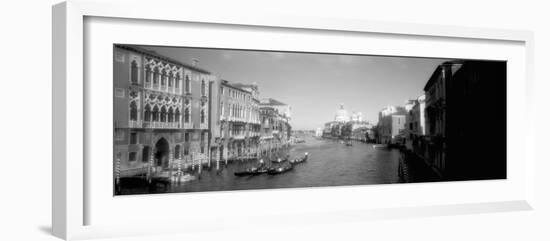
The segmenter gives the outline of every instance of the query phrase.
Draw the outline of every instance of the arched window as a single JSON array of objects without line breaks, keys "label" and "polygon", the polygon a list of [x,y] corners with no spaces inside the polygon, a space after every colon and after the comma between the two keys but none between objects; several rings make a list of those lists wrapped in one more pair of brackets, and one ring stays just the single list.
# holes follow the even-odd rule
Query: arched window
[{"label": "arched window", "polygon": [[164,106],[161,108],[160,117],[160,121],[162,122],[166,122],[167,112],[165,107]]},{"label": "arched window", "polygon": [[166,84],[167,72],[165,71],[162,72],[161,81],[161,86],[165,86]]},{"label": "arched window", "polygon": [[151,119],[151,110],[149,105],[146,105],[145,108],[144,115],[143,119],[145,120],[143,121],[150,121]]},{"label": "arched window", "polygon": [[201,94],[202,96],[206,96],[206,85],[204,80],[202,80],[201,83]]},{"label": "arched window", "polygon": [[175,111],[175,120],[173,121],[177,122],[180,122],[180,111],[181,110],[177,109]]},{"label": "arched window", "polygon": [[131,63],[131,72],[130,74],[131,78],[131,82],[135,84],[138,83],[138,66],[136,61],[134,59]]},{"label": "arched window", "polygon": [[159,119],[159,110],[158,106],[155,106],[153,109],[152,116],[152,120],[154,121],[158,121]]},{"label": "arched window", "polygon": [[179,88],[180,82],[181,77],[180,76],[178,73],[175,78],[176,78],[175,83],[175,88]]},{"label": "arched window", "polygon": [[185,108],[184,115],[184,121],[185,123],[189,123],[190,121],[190,112],[189,108]]},{"label": "arched window", "polygon": [[146,67],[145,78],[146,83],[150,83],[151,79],[151,72],[150,67]]},{"label": "arched window", "polygon": [[185,76],[185,92],[187,93],[191,93],[190,85],[190,81],[189,76]]},{"label": "arched window", "polygon": [[158,67],[153,71],[153,83],[154,85],[158,85],[159,81],[159,73],[160,71]]},{"label": "arched window", "polygon": [[170,75],[168,77],[168,87],[172,87],[173,85],[173,77],[174,76]]},{"label": "arched window", "polygon": [[137,121],[138,117],[137,105],[135,101],[132,101],[130,104],[130,120],[135,121]]},{"label": "arched window", "polygon": [[174,122],[173,116],[174,117],[173,109],[170,107],[168,111],[168,122]]},{"label": "arched window", "polygon": [[185,123],[189,123],[190,121],[190,104],[188,99],[186,99],[184,103],[185,104],[184,109],[184,121]]},{"label": "arched window", "polygon": [[201,124],[204,124],[205,122],[205,111],[206,110],[202,109],[201,108],[200,117]]}]

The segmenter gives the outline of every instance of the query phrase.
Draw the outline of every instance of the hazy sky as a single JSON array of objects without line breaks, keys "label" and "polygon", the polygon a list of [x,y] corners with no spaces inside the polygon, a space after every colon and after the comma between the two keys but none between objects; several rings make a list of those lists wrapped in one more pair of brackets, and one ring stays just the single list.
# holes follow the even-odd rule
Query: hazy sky
[{"label": "hazy sky", "polygon": [[353,111],[362,112],[364,120],[377,124],[378,112],[384,107],[390,105],[403,105],[406,100],[415,98],[423,94],[423,87],[438,64],[443,63],[443,59],[414,58],[320,54],[273,52],[209,49],[160,47],[148,47],[143,47],[163,55],[190,64],[193,57],[199,60],[198,67],[205,69],[219,77],[231,82],[250,83],[256,82],[259,86],[261,98],[273,98],[290,105],[292,109],[292,122],[293,129],[314,129],[333,119],[336,111],[342,102],[349,113]]}]

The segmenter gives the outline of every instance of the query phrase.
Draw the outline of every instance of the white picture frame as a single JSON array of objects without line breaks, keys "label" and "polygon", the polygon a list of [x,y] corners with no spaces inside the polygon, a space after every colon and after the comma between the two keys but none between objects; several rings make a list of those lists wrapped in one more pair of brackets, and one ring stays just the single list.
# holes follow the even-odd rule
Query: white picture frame
[{"label": "white picture frame", "polygon": [[[52,220],[53,234],[64,239],[79,239],[128,235],[186,232],[216,228],[237,227],[243,223],[253,225],[249,218],[277,225],[298,225],[303,222],[317,223],[388,218],[413,217],[532,209],[534,198],[534,172],[535,166],[533,125],[525,125],[532,115],[530,91],[533,83],[533,35],[530,31],[486,29],[478,28],[401,23],[360,21],[347,19],[327,19],[269,15],[254,16],[223,15],[211,15],[203,11],[187,11],[183,16],[179,10],[185,3],[151,4],[135,3],[130,9],[113,2],[99,2],[74,0],[58,4],[53,7],[53,115]],[[90,119],[85,98],[89,86],[85,81],[86,55],[85,18],[109,18],[155,22],[156,26],[162,23],[223,25],[225,29],[248,27],[263,31],[277,30],[279,34],[284,31],[297,30],[301,32],[315,31],[319,34],[333,34],[337,37],[346,33],[383,35],[398,39],[420,38],[426,41],[453,40],[455,45],[460,46],[462,42],[474,41],[489,46],[499,43],[510,46],[510,55],[492,55],[513,62],[515,71],[510,79],[509,110],[513,116],[509,119],[508,135],[514,137],[509,143],[509,166],[513,175],[503,181],[426,184],[345,187],[264,191],[228,192],[213,194],[157,195],[153,197],[135,197],[116,200],[119,205],[129,202],[144,204],[166,202],[168,208],[185,199],[194,206],[212,206],[210,199],[227,200],[238,205],[244,200],[260,200],[297,198],[301,200],[317,199],[321,200],[329,195],[347,197],[355,196],[372,198],[376,194],[380,197],[397,196],[414,190],[420,194],[434,192],[452,186],[459,190],[471,188],[476,191],[463,198],[455,198],[451,195],[447,199],[423,201],[419,200],[386,202],[382,200],[368,200],[370,207],[365,207],[360,200],[354,200],[340,208],[336,205],[321,209],[319,205],[301,206],[290,206],[284,211],[271,209],[254,216],[233,211],[207,210],[214,218],[230,215],[235,222],[229,223],[222,219],[214,222],[199,218],[198,212],[186,212],[194,221],[183,221],[169,225],[151,225],[146,229],[131,224],[131,213],[120,210],[123,217],[113,216],[113,223],[90,222],[89,216],[116,210],[115,202],[111,207],[107,201],[89,208],[95,197],[86,179],[86,173],[91,164],[85,162],[86,150],[85,135],[89,134],[86,124]],[[181,213],[175,211],[163,216],[167,220],[176,220]],[[494,192],[494,198],[483,197],[482,193],[490,190]],[[158,215],[150,214],[151,220],[159,219]],[[108,136],[113,129],[105,129]],[[521,133],[516,128],[523,128]]]}]

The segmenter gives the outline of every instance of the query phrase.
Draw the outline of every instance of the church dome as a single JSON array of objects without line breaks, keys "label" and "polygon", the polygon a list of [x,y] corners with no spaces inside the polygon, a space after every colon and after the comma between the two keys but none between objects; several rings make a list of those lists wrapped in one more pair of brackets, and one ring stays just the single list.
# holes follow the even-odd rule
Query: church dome
[{"label": "church dome", "polygon": [[348,122],[350,119],[350,117],[348,113],[345,109],[343,104],[341,104],[340,107],[341,108],[337,110],[335,116],[335,121],[340,122]]}]

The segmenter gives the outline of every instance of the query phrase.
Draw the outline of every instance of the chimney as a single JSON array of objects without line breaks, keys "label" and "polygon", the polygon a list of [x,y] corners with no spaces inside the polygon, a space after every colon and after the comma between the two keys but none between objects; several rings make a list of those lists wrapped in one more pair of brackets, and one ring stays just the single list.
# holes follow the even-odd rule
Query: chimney
[{"label": "chimney", "polygon": [[193,58],[192,61],[192,65],[193,67],[197,67],[199,60],[195,58]]}]

